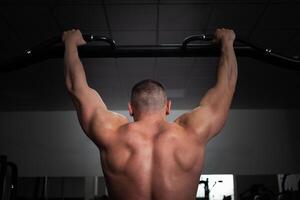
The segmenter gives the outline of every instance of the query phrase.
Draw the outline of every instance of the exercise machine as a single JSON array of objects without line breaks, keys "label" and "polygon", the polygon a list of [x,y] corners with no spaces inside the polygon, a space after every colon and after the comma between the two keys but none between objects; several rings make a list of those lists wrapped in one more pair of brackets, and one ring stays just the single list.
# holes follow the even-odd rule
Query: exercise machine
[{"label": "exercise machine", "polygon": [[16,198],[17,191],[18,171],[16,164],[13,163],[8,161],[6,156],[4,155],[0,155],[0,200],[15,200]]},{"label": "exercise machine", "polygon": [[[131,57],[218,57],[220,54],[220,49],[217,44],[213,42],[213,35],[207,35],[203,34],[197,35],[192,35],[185,38],[181,44],[140,45],[116,45],[116,43],[113,39],[103,36],[99,36],[91,34],[83,34],[83,38],[87,41],[87,44],[79,47],[79,56],[82,58],[95,58],[108,57],[112,58]],[[56,58],[63,58],[64,54],[64,45],[60,36],[57,36],[50,39],[24,51],[21,55],[8,59],[0,63],[0,72],[8,72],[24,68],[36,63],[49,59]],[[235,40],[234,47],[236,56],[249,57],[287,69],[300,70],[300,58],[297,56],[285,56],[278,53],[269,48],[265,48],[259,47],[237,37]],[[198,40],[198,44],[190,44]],[[105,43],[100,45],[98,42]]]}]

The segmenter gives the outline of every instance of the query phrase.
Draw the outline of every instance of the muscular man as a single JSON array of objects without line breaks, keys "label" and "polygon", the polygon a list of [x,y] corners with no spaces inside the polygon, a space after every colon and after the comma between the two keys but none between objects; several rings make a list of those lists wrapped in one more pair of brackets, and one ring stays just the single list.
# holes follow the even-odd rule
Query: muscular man
[{"label": "muscular man", "polygon": [[145,80],[138,83],[133,87],[128,109],[135,122],[129,122],[127,118],[108,109],[97,92],[88,86],[84,69],[77,52],[77,46],[86,44],[79,30],[64,31],[63,38],[65,45],[65,80],[68,91],[76,108],[81,126],[85,133],[97,146],[100,150],[102,167],[107,186],[110,200],[194,200],[196,195],[198,183],[204,162],[205,147],[209,140],[219,133],[225,123],[236,86],[237,76],[237,64],[233,46],[235,35],[232,30],[224,29],[217,29],[215,33],[215,40],[221,45],[221,55],[217,75],[217,81],[214,87],[210,89],[195,109],[180,116],[173,122],[167,122],[166,117],[170,111],[171,103],[167,98],[164,87],[158,82],[151,80]]}]

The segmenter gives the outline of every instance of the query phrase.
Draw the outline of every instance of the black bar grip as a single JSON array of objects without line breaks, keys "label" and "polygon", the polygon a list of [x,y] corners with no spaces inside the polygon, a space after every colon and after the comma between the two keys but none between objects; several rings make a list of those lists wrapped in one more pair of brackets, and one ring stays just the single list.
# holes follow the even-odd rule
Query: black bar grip
[{"label": "black bar grip", "polygon": [[[80,57],[83,58],[91,58],[110,57],[114,58],[121,57],[214,57],[219,56],[220,50],[213,41],[213,35],[207,35],[203,34],[199,35],[193,35],[186,37],[181,44],[142,45],[129,45],[117,46],[113,39],[103,36],[99,36],[91,34],[83,34],[83,38],[89,43],[95,41],[102,41],[107,43],[111,46],[101,45],[84,45],[78,48]],[[24,68],[35,63],[41,62],[41,61],[53,58],[62,58],[64,55],[64,47],[61,36],[56,36],[26,51],[20,55],[2,62],[0,66],[0,72],[7,72]],[[300,60],[296,57],[288,57],[272,51],[271,49],[265,49],[254,45],[248,42],[238,38],[236,38],[234,48],[237,56],[245,56],[250,57],[288,69],[300,70]],[[206,41],[202,44],[187,45],[193,41]]]},{"label": "black bar grip", "polygon": [[[252,55],[254,57],[260,60],[270,62],[268,63],[274,64],[278,64],[283,66],[286,65],[284,68],[289,69],[300,70],[300,61],[299,57],[291,57],[285,56],[273,51],[271,48],[263,48],[255,45],[249,42],[239,38],[236,38],[235,41],[240,43],[252,49],[253,50]],[[186,51],[189,43],[195,41],[209,41],[213,42],[209,45],[214,45],[213,41],[214,39],[214,35],[210,34],[201,34],[199,35],[192,35],[185,38],[182,43],[182,47],[181,48]]]},{"label": "black bar grip", "polygon": [[83,36],[84,40],[88,43],[89,42],[98,41],[102,41],[107,43],[110,44],[111,48],[114,49],[116,48],[116,44],[114,40],[110,38],[103,36],[99,36],[91,34],[83,34]]},{"label": "black bar grip", "polygon": [[11,173],[11,182],[12,180],[10,187],[10,199],[8,200],[15,200],[17,197],[18,181],[18,168],[16,164],[12,162],[7,162],[7,166],[10,167],[12,175]]},{"label": "black bar grip", "polygon": [[[30,49],[25,50],[25,55],[32,55],[34,52],[43,50],[47,48],[50,48],[56,45],[63,44],[62,37],[60,36],[56,36],[54,37],[49,39],[35,46]],[[107,43],[110,44],[111,48],[114,49],[116,48],[116,44],[114,40],[110,38],[103,36],[99,36],[91,34],[84,34],[82,35],[84,39],[87,43],[89,43],[95,41],[102,41]]]},{"label": "black bar grip", "polygon": [[199,34],[201,35],[193,35],[186,37],[183,41],[182,45],[182,49],[186,49],[187,46],[190,42],[195,41],[213,41],[213,35]]}]

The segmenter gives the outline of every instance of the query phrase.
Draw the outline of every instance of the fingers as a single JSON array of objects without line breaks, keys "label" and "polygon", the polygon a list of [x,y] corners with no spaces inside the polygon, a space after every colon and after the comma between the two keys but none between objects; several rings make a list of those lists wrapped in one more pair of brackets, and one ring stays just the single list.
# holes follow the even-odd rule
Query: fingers
[{"label": "fingers", "polygon": [[234,31],[232,29],[222,28],[217,28],[215,32],[215,36],[216,35],[223,33],[227,33],[234,34]]},{"label": "fingers", "polygon": [[85,41],[81,32],[79,29],[73,29],[75,28],[68,30],[64,31],[62,35],[62,39],[64,43],[73,43],[77,45],[78,46],[86,44],[86,41]]},{"label": "fingers", "polygon": [[62,35],[64,39],[65,36],[66,38],[66,36],[71,34],[75,32],[79,32],[81,34],[80,30],[78,29],[72,29],[64,31]]},{"label": "fingers", "polygon": [[223,27],[221,28],[217,28],[214,34],[214,38],[213,42],[215,43],[222,42],[230,42],[228,41],[233,42],[235,39],[235,34],[233,30],[231,29],[223,28]]}]

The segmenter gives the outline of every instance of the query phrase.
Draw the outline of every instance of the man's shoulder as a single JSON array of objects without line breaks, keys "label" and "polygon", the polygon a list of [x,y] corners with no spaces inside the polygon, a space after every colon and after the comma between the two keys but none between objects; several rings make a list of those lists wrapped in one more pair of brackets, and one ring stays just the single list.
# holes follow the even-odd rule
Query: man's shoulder
[{"label": "man's shoulder", "polygon": [[203,140],[194,130],[187,127],[183,126],[179,123],[175,122],[171,122],[173,123],[170,123],[170,134],[174,135],[180,139],[183,143],[187,142],[191,145],[192,144],[196,144],[197,146],[205,144],[203,142]]},{"label": "man's shoulder", "polygon": [[111,111],[107,110],[104,114],[101,110],[97,111],[92,121],[92,123],[98,127],[98,126],[107,127],[108,129],[112,129],[116,130],[121,126],[125,125],[125,124],[129,123],[127,117],[116,112]]}]

